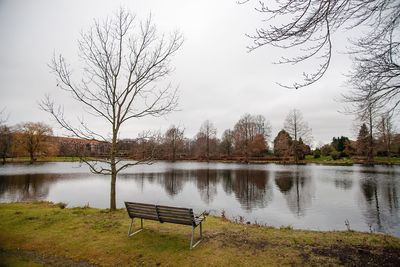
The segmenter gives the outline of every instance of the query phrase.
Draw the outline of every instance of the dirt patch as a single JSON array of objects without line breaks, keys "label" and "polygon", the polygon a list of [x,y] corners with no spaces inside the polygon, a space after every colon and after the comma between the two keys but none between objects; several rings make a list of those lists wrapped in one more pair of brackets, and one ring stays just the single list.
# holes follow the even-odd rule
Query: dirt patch
[{"label": "dirt patch", "polygon": [[315,247],[311,248],[312,253],[318,255],[330,257],[338,258],[341,264],[348,266],[400,266],[400,249],[396,248],[385,248],[381,250],[375,250],[371,247],[357,246],[334,245],[330,247]]},{"label": "dirt patch", "polygon": [[[327,257],[338,260],[341,265],[348,266],[400,266],[400,249],[388,247],[378,249],[373,247],[363,246],[333,245],[329,247],[321,246],[312,246],[303,244],[286,245],[286,248],[292,249],[298,251],[304,262],[308,264],[312,256],[320,256]],[[275,244],[266,240],[249,239],[245,234],[232,232],[215,232],[215,233],[206,234],[205,239],[216,240],[220,243],[221,247],[229,247],[249,249],[256,251],[266,250],[284,246],[281,244]]]},{"label": "dirt patch", "polygon": [[266,240],[258,240],[248,239],[245,234],[241,233],[229,232],[214,232],[216,233],[211,233],[204,237],[204,239],[208,239],[211,240],[215,239],[221,242],[221,245],[224,247],[230,246],[233,247],[245,247],[255,249],[261,249],[259,250],[265,249],[265,248],[274,246],[274,245]]},{"label": "dirt patch", "polygon": [[[85,261],[78,261],[70,259],[64,257],[54,256],[43,255],[33,251],[21,250],[5,250],[0,248],[0,258],[3,257],[3,258],[12,257],[18,258],[25,261],[34,262],[38,264],[42,264],[46,266],[50,266],[71,267],[75,266],[78,267],[96,267],[97,265],[92,264]],[[0,266],[4,266],[1,263]]]}]

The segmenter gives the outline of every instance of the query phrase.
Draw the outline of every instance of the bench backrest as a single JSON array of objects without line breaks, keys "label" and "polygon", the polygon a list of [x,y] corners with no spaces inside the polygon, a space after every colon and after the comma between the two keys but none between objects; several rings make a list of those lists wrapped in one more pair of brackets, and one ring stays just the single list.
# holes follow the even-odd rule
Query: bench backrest
[{"label": "bench backrest", "polygon": [[180,224],[189,225],[193,225],[194,221],[193,209],[175,207],[161,206],[157,205],[156,207],[159,215],[159,221],[162,222],[167,222]]},{"label": "bench backrest", "polygon": [[131,218],[141,218],[153,220],[159,220],[155,205],[151,204],[138,203],[130,202],[125,202],[125,205],[127,210],[130,217]]},{"label": "bench backrest", "polygon": [[141,218],[153,220],[157,220],[161,222],[167,222],[188,225],[194,225],[194,215],[192,209],[175,207],[157,205],[140,203],[130,202],[125,202],[126,207],[130,218]]}]

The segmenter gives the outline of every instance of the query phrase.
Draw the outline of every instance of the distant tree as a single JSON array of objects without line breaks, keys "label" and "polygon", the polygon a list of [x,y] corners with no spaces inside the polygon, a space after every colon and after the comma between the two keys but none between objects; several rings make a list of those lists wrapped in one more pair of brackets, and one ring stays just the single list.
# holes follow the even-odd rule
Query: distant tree
[{"label": "distant tree", "polygon": [[311,150],[309,146],[304,144],[304,143],[301,137],[300,136],[299,141],[293,141],[292,149],[292,153],[295,157],[295,159],[300,160],[304,160],[306,155],[310,154],[311,152]]},{"label": "distant tree", "polygon": [[0,125],[0,156],[2,159],[2,163],[5,164],[6,160],[7,157],[10,156],[11,149],[12,145],[12,133],[10,127],[9,127],[6,125]]},{"label": "distant tree", "polygon": [[327,144],[323,145],[320,149],[321,151],[321,155],[324,156],[329,156],[334,149],[331,145],[332,144]]},{"label": "distant tree", "polygon": [[331,146],[338,152],[340,153],[340,157],[347,157],[348,155],[345,150],[347,145],[350,141],[348,137],[340,136],[342,137],[334,137],[332,140]]},{"label": "distant tree", "polygon": [[228,129],[223,132],[220,145],[220,150],[222,154],[227,156],[231,156],[232,153],[234,148],[234,134],[232,130]]},{"label": "distant tree", "polygon": [[318,148],[316,148],[313,152],[313,157],[316,159],[321,157],[321,150]]},{"label": "distant tree", "polygon": [[7,121],[8,117],[8,116],[5,115],[5,113],[6,109],[4,107],[1,111],[0,109],[0,125],[2,125]]},{"label": "distant tree", "polygon": [[172,125],[166,132],[164,136],[164,143],[166,147],[167,157],[169,159],[173,161],[175,161],[177,156],[177,153],[183,148],[184,136],[184,129],[180,129],[182,128]]},{"label": "distant tree", "polygon": [[[311,141],[312,136],[311,135],[311,127],[310,129],[308,125],[304,120],[302,114],[299,110],[295,109],[294,109],[289,112],[285,120],[284,127],[284,128],[289,134],[292,137],[293,141],[293,152],[297,152],[301,151],[296,147],[301,144],[299,142],[300,138],[305,142],[307,143]],[[299,159],[300,154],[294,153],[294,158],[296,163],[297,163]]]},{"label": "distant tree", "polygon": [[211,150],[215,150],[217,130],[213,124],[213,123],[208,120],[207,120],[203,122],[197,135],[197,145],[201,156],[205,156],[206,159],[209,160]]},{"label": "distant tree", "polygon": [[260,157],[264,155],[268,152],[268,147],[267,143],[263,134],[257,134],[254,138],[250,143],[249,147],[250,151],[250,154],[253,156]]},{"label": "distant tree", "polygon": [[359,131],[358,137],[357,140],[357,154],[363,156],[368,156],[369,154],[370,149],[369,140],[370,134],[367,127],[365,123],[363,123]]},{"label": "distant tree", "polygon": [[386,156],[391,156],[391,148],[393,139],[394,131],[394,127],[391,113],[387,112],[383,114],[382,114],[377,125],[377,130],[384,147]]},{"label": "distant tree", "polygon": [[291,155],[292,145],[292,139],[288,133],[284,130],[281,130],[275,138],[274,141],[274,155],[278,157],[288,157]]},{"label": "distant tree", "polygon": [[159,132],[143,131],[138,134],[137,138],[135,138],[132,153],[134,159],[140,162],[146,162],[151,163],[151,160],[157,159],[156,155],[160,155],[162,148],[162,137]]},{"label": "distant tree", "polygon": [[118,138],[123,127],[129,121],[151,116],[162,116],[175,110],[177,106],[177,90],[169,85],[161,86],[160,81],[164,80],[174,70],[171,66],[171,60],[180,48],[183,42],[183,37],[178,31],[167,36],[158,34],[157,30],[150,17],[144,21],[137,21],[135,16],[121,7],[113,16],[102,21],[95,21],[93,26],[87,32],[83,32],[79,41],[79,54],[82,64],[81,71],[77,72],[82,77],[76,78],[63,56],[54,57],[51,66],[57,78],[57,86],[66,91],[80,104],[88,115],[93,115],[98,123],[104,123],[108,128],[108,132],[104,133],[97,131],[86,121],[82,121],[78,124],[71,123],[64,115],[63,107],[57,107],[49,97],[43,101],[42,108],[50,113],[60,125],[72,135],[89,140],[98,140],[109,142],[111,149],[105,158],[94,161],[83,160],[89,167],[92,172],[110,176],[110,210],[116,210],[116,186],[117,174],[128,167],[149,162],[153,159],[152,155],[133,162],[121,161],[118,149]]},{"label": "distant tree", "polygon": [[51,127],[43,123],[39,122],[36,123],[32,122],[26,122],[28,123],[23,123],[16,126],[16,130],[19,134],[20,138],[18,142],[29,155],[31,164],[36,161],[36,156],[40,153],[46,152],[47,148],[45,143],[48,137],[52,135],[52,131]]},{"label": "distant tree", "polygon": [[250,156],[254,154],[260,154],[260,151],[265,150],[265,147],[258,146],[259,150],[255,151],[251,151],[251,145],[258,135],[259,137],[258,143],[262,136],[265,142],[265,145],[267,149],[267,141],[270,135],[271,127],[268,121],[261,115],[256,115],[244,114],[234,126],[234,135],[236,154],[244,155],[246,159]]}]

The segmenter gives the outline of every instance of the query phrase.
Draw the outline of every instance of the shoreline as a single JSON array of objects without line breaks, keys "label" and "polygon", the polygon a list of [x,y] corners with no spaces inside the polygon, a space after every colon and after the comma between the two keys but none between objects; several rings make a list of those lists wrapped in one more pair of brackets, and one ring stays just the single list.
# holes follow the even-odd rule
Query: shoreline
[{"label": "shoreline", "polygon": [[[189,162],[187,161],[198,162],[222,163],[249,164],[268,164],[291,165],[307,165],[311,164],[331,166],[351,166],[355,165],[370,166],[376,165],[381,166],[400,166],[400,158],[394,158],[394,160],[385,160],[379,159],[372,162],[368,162],[357,160],[355,161],[351,159],[345,160],[324,160],[308,159],[300,161],[296,164],[295,161],[264,160],[263,159],[257,160],[252,159],[247,161],[242,160],[216,159],[205,160],[193,159],[180,159],[175,161],[167,160],[154,160],[154,162]],[[77,162],[81,161],[79,157],[38,157],[36,161],[32,164],[38,163],[61,162]],[[10,163],[17,164],[30,164],[29,158],[25,157],[20,158],[7,158],[5,165]],[[126,160],[135,160],[127,158]]]}]

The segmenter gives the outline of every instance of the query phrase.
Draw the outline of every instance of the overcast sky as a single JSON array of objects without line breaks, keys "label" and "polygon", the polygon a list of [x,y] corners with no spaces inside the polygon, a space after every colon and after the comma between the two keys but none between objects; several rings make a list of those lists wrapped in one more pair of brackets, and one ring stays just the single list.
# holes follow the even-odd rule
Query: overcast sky
[{"label": "overcast sky", "polygon": [[[284,83],[291,77],[305,70],[313,68],[313,62],[298,70],[289,65],[277,65],[271,64],[289,52],[265,47],[248,54],[246,46],[252,43],[244,34],[254,32],[255,28],[262,25],[260,14],[254,11],[255,2],[245,5],[238,5],[235,0],[214,0],[190,1],[184,0],[154,1],[89,1],[53,0],[43,1],[0,0],[0,110],[5,107],[9,118],[7,123],[11,125],[28,121],[43,121],[53,126],[56,133],[60,133],[49,115],[39,109],[38,103],[48,92],[58,102],[63,104],[68,115],[74,117],[84,115],[71,99],[60,93],[56,85],[55,75],[51,74],[48,65],[54,52],[63,54],[69,62],[77,62],[77,41],[82,30],[88,29],[94,18],[103,18],[112,14],[121,6],[129,9],[140,18],[144,18],[151,12],[159,31],[167,33],[178,29],[185,37],[184,45],[172,61],[175,71],[168,79],[174,84],[179,86],[179,111],[162,118],[152,117],[129,121],[121,133],[121,137],[134,137],[143,130],[148,129],[165,131],[171,124],[183,126],[187,137],[193,137],[197,132],[202,122],[207,119],[213,122],[220,136],[225,129],[232,128],[235,122],[245,113],[264,115],[273,127],[273,138],[282,127],[284,120],[290,109],[299,108],[312,130],[315,143],[331,141],[332,137],[342,135],[354,137],[353,117],[339,113],[344,107],[339,101],[341,94],[349,90],[345,85],[345,75],[352,65],[349,57],[344,53],[347,37],[339,33],[333,38],[334,52],[332,62],[327,74],[317,84],[298,90],[291,90],[280,87],[275,82]],[[105,132],[107,125],[97,120],[92,126]]]}]

